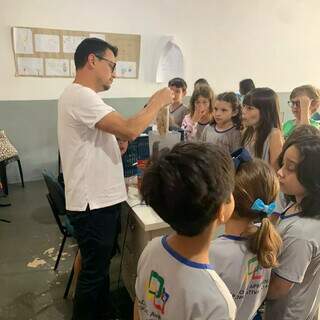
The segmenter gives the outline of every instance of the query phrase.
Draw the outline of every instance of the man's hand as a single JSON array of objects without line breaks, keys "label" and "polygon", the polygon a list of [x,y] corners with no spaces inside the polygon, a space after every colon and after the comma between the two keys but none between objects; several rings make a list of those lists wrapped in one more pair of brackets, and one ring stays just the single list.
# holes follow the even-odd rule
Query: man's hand
[{"label": "man's hand", "polygon": [[172,91],[167,87],[166,87],[155,92],[150,98],[148,104],[154,103],[159,104],[160,108],[159,109],[170,104],[172,104],[174,95]]}]

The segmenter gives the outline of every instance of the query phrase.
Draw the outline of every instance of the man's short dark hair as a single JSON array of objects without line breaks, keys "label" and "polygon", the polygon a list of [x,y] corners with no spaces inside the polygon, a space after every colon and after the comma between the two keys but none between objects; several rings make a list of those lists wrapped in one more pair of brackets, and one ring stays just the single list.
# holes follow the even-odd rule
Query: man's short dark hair
[{"label": "man's short dark hair", "polygon": [[85,65],[87,61],[89,54],[93,54],[99,56],[103,56],[105,52],[107,49],[112,51],[115,57],[117,56],[118,52],[118,48],[101,39],[95,38],[86,38],[79,44],[75,52],[74,57],[75,65],[77,70],[83,68]]},{"label": "man's short dark hair", "polygon": [[184,79],[180,78],[176,77],[178,78],[174,78],[169,81],[168,84],[169,88],[171,86],[175,86],[177,88],[181,88],[185,91],[187,88],[187,84]]},{"label": "man's short dark hair", "polygon": [[245,95],[250,91],[253,89],[255,89],[255,85],[252,79],[244,79],[240,81],[239,86],[239,91],[241,95]]},{"label": "man's short dark hair", "polygon": [[222,204],[228,202],[234,187],[234,167],[230,156],[222,149],[216,145],[205,143],[178,143],[171,151],[167,150],[163,150],[157,159],[152,161],[150,167],[145,171],[142,182],[141,189],[142,199],[156,211],[162,219],[166,222],[179,234],[191,237],[199,234],[216,218],[216,214]]}]

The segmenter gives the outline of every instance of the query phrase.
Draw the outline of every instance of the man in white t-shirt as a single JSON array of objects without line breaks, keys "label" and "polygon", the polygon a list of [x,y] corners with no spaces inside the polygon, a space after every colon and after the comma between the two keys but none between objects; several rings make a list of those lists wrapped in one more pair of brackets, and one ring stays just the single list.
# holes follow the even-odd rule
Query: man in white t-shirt
[{"label": "man in white t-shirt", "polygon": [[74,57],[76,69],[76,76],[74,82],[67,87],[59,99],[58,108],[58,138],[65,184],[66,204],[67,213],[70,218],[81,253],[82,261],[82,267],[78,280],[74,301],[73,320],[86,319],[105,319],[111,311],[108,303],[109,289],[109,277],[108,273],[112,252],[115,242],[121,202],[126,201],[126,194],[120,150],[115,137],[124,140],[134,140],[148,125],[155,117],[158,111],[164,106],[172,103],[172,94],[169,88],[159,90],[150,98],[147,107],[131,118],[125,119],[110,106],[105,104],[97,93],[109,89],[116,76],[115,71],[116,64],[117,48],[100,39],[94,38],[89,38],[82,41],[76,50]]}]

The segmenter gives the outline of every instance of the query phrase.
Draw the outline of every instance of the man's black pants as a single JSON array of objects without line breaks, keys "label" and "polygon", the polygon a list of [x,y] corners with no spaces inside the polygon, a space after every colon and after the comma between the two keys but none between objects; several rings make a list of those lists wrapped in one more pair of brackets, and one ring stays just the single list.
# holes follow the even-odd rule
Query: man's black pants
[{"label": "man's black pants", "polygon": [[78,212],[68,211],[68,216],[74,229],[74,235],[78,243],[81,255],[81,270],[78,278],[74,301],[73,314],[73,320],[97,320],[110,312],[109,285],[109,271],[110,263],[114,249],[117,236],[121,209],[121,203],[113,206],[92,210],[88,209],[83,212]]}]

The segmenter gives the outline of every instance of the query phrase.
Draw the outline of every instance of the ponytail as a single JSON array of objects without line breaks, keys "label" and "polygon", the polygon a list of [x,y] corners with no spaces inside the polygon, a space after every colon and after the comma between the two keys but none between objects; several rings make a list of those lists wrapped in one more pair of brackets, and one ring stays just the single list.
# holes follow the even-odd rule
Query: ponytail
[{"label": "ponytail", "polygon": [[282,240],[271,221],[267,218],[263,218],[260,227],[256,228],[251,227],[248,231],[248,245],[249,249],[252,253],[257,254],[258,261],[261,266],[265,268],[270,268],[275,267],[279,264],[277,258],[280,252],[282,244]]}]

